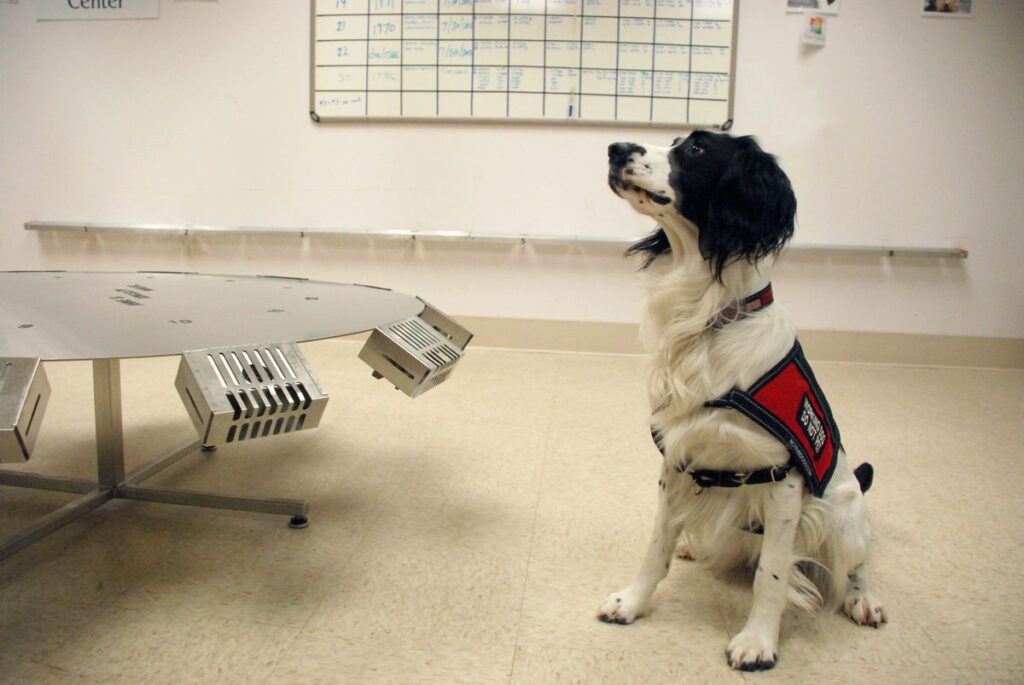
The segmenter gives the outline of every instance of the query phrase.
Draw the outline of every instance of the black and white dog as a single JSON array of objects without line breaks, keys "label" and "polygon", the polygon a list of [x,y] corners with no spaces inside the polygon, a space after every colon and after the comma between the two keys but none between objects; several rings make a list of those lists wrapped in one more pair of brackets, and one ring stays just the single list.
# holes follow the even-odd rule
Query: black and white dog
[{"label": "black and white dog", "polygon": [[771,278],[774,259],[792,236],[797,202],[786,174],[752,138],[698,131],[666,148],[618,142],[609,147],[609,185],[638,212],[658,221],[657,229],[630,249],[647,259],[641,272],[647,293],[642,329],[651,358],[648,386],[653,437],[664,456],[656,521],[648,550],[635,582],[605,599],[597,615],[605,622],[628,624],[647,612],[653,591],[666,574],[676,549],[720,571],[744,565],[754,569],[753,604],[746,625],[729,643],[725,654],[732,669],[765,670],[776,665],[780,619],[788,602],[805,609],[840,608],[857,623],[877,627],[887,619],[880,602],[871,592],[866,565],[871,534],[862,492],[871,484],[871,466],[850,469],[833,416],[797,341],[795,327],[778,306],[772,306]]}]

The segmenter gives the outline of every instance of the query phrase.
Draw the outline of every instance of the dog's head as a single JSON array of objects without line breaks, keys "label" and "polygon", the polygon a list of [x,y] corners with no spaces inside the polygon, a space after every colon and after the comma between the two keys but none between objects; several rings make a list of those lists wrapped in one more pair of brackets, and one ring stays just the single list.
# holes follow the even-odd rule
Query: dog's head
[{"label": "dog's head", "polygon": [[789,180],[772,155],[763,151],[752,137],[736,137],[704,131],[695,131],[685,139],[677,138],[669,148],[616,142],[609,146],[609,184],[615,193],[628,201],[635,210],[656,219],[660,226],[654,233],[631,247],[629,253],[643,253],[649,260],[671,249],[665,230],[696,231],[699,250],[717,279],[728,264],[742,259],[752,263],[780,250],[793,234],[796,202]]}]

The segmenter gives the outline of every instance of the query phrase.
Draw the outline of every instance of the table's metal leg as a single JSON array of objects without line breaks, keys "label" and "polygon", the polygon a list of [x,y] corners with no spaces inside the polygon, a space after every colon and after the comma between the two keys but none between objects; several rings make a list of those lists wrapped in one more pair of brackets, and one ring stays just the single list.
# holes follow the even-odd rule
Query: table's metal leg
[{"label": "table's metal leg", "polygon": [[292,527],[300,527],[308,515],[309,506],[306,501],[285,499],[261,499],[225,496],[203,492],[184,490],[168,490],[140,487],[141,483],[173,465],[182,459],[199,451],[202,447],[201,441],[197,440],[184,446],[167,456],[129,474],[125,481],[116,488],[114,497],[132,500],[245,511],[292,516]]},{"label": "table's metal leg", "polygon": [[8,557],[73,521],[81,517],[113,498],[113,490],[109,488],[94,489],[95,490],[85,496],[77,498],[59,509],[37,520],[0,542],[0,561]]},{"label": "table's metal leg", "polygon": [[124,499],[232,510],[306,517],[308,513],[308,503],[300,500],[274,499],[260,499],[225,496],[202,492],[185,490],[165,490],[126,485],[117,489],[116,496]]},{"label": "table's metal leg", "polygon": [[77,494],[85,494],[90,493],[97,489],[97,484],[93,482],[24,472],[0,471],[0,486],[6,486],[55,491]]},{"label": "table's metal leg", "polygon": [[262,499],[223,496],[202,492],[182,490],[168,490],[140,487],[139,484],[197,451],[201,446],[201,441],[196,441],[137,471],[125,478],[120,376],[119,360],[97,360],[93,362],[95,396],[98,472],[100,485],[114,487],[114,497],[132,500],[286,515],[304,519],[308,513],[308,503],[296,500]]},{"label": "table's metal leg", "polygon": [[93,361],[94,395],[98,479],[101,486],[116,487],[124,482],[125,477],[120,375],[120,361],[116,359],[102,359]]},{"label": "table's metal leg", "polygon": [[141,483],[202,448],[201,441],[194,441],[165,457],[143,467],[126,476],[125,470],[119,359],[93,361],[94,395],[98,484],[79,480],[0,470],[0,485],[58,491],[84,495],[40,519],[0,542],[0,561],[114,498],[292,516],[289,526],[302,529],[307,526],[309,506],[306,501],[285,499],[263,499],[223,496],[210,493],[182,490],[178,491],[139,487]]},{"label": "table's metal leg", "polygon": [[119,360],[97,360],[93,362],[94,396],[98,474],[98,486],[68,479],[12,472],[0,472],[0,484],[14,486],[85,494],[27,526],[0,542],[0,559],[4,559],[82,516],[115,497],[115,489],[124,479],[124,458],[121,407]]},{"label": "table's metal leg", "polygon": [[123,485],[134,486],[154,476],[172,466],[182,459],[199,451],[202,446],[200,440],[195,440],[182,447],[170,454],[128,474],[124,480]]}]

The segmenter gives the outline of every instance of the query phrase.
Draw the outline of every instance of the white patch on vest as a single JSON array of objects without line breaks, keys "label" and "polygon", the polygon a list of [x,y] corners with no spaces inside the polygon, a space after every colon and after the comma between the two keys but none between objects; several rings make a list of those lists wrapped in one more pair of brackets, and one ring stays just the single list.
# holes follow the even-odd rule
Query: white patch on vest
[{"label": "white patch on vest", "polygon": [[799,417],[799,421],[805,432],[814,450],[814,456],[815,460],[819,460],[827,439],[827,435],[822,422],[814,410],[807,395],[805,395],[803,400]]}]

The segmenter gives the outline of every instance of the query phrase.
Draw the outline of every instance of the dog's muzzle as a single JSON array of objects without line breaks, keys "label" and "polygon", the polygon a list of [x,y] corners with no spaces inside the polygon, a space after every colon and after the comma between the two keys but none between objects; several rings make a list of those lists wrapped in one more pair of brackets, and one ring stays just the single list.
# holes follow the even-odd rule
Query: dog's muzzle
[{"label": "dog's muzzle", "polygon": [[669,204],[672,200],[662,192],[655,193],[626,179],[632,176],[649,175],[651,170],[650,165],[635,159],[634,155],[644,156],[648,152],[643,146],[632,143],[613,143],[608,147],[609,165],[609,184],[612,190],[621,196],[620,191],[637,190],[648,196],[655,203],[661,205]]},{"label": "dog's muzzle", "polygon": [[639,145],[631,143],[614,143],[609,146],[608,150],[609,162],[614,167],[623,168],[629,161],[632,154],[636,152],[642,155],[646,153],[646,149]]},{"label": "dog's muzzle", "polygon": [[614,143],[608,146],[609,168],[609,184],[614,191],[630,189],[634,186],[623,178],[634,153],[646,154],[646,150],[642,146],[631,143]]}]

